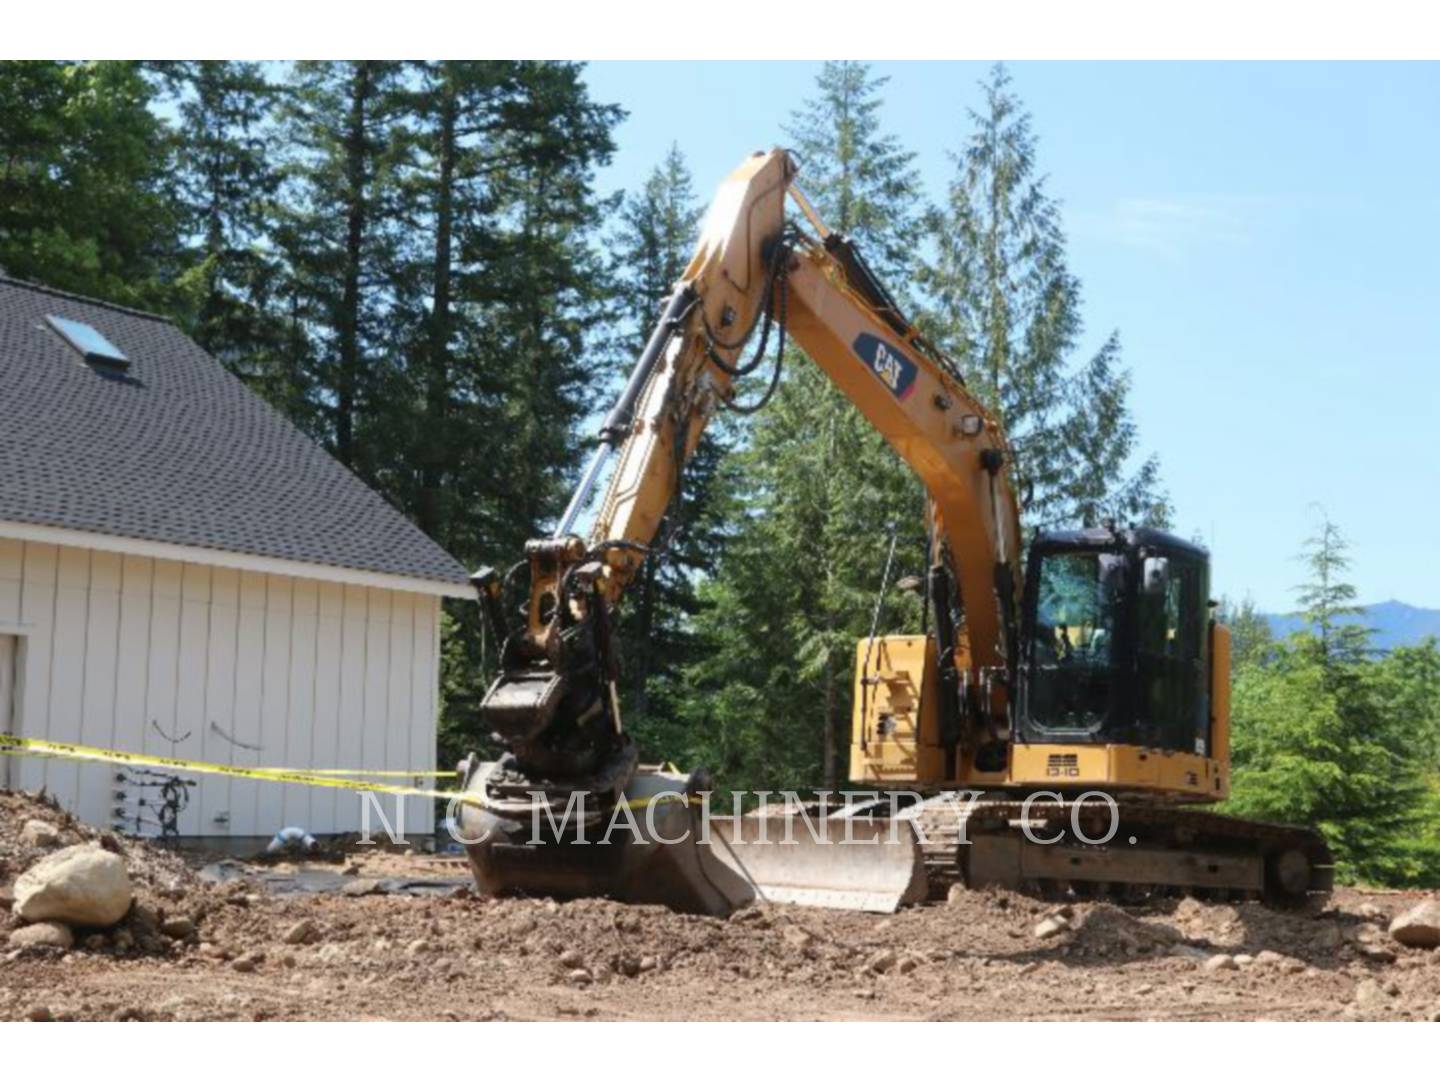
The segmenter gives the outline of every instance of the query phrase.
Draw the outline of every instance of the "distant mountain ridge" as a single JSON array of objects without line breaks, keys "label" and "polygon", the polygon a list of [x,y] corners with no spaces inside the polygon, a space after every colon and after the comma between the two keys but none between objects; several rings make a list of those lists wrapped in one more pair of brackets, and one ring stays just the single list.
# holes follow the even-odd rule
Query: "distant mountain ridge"
[{"label": "distant mountain ridge", "polygon": [[[1440,637],[1440,610],[1415,607],[1399,601],[1393,600],[1364,606],[1362,615],[1344,621],[1361,622],[1376,631],[1371,641],[1376,649],[1388,650],[1403,646],[1419,644],[1426,636]],[[1304,628],[1302,616],[1297,613],[1265,615],[1273,635],[1278,639]]]}]

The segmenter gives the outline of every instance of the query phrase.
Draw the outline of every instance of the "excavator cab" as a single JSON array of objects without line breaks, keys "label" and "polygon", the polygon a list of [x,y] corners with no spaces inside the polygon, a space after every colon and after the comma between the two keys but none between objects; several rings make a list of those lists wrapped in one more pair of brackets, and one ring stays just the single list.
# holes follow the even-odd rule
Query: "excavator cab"
[{"label": "excavator cab", "polygon": [[1228,637],[1210,613],[1208,554],[1204,549],[1160,530],[1101,528],[1036,534],[1029,548],[1013,667],[991,670],[988,684],[947,675],[967,662],[964,634],[936,640],[904,635],[861,640],[857,652],[852,781],[886,787],[915,786],[992,789],[1133,791],[1177,797],[1184,801],[1218,801],[1228,792]]},{"label": "excavator cab", "polygon": [[1203,549],[1152,528],[1121,531],[1102,529],[1042,534],[1032,543],[1026,580],[1015,714],[1017,743],[1116,744],[1207,756],[1210,749],[1208,555]]}]

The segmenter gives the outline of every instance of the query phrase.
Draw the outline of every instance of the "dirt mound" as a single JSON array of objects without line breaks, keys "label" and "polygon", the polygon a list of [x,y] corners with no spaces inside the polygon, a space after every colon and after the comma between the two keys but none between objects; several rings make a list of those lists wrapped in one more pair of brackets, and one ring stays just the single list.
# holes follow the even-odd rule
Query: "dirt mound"
[{"label": "dirt mound", "polygon": [[[188,887],[196,883],[194,872],[179,855],[157,844],[97,830],[76,819],[50,799],[24,791],[0,790],[0,882],[8,883],[42,858],[61,847],[102,840],[109,847],[125,857],[131,880],[136,886],[160,891]],[[56,835],[50,843],[38,843],[24,834],[29,822],[39,822],[54,828]]]},{"label": "dirt mound", "polygon": [[1075,927],[1071,946],[1082,955],[1108,956],[1114,953],[1133,957],[1149,952],[1162,952],[1187,943],[1185,932],[1160,919],[1142,917],[1104,902],[1086,905],[1070,917]]},{"label": "dirt mound", "polygon": [[0,905],[5,922],[0,927],[0,947],[9,933],[23,925],[8,909],[14,882],[29,867],[53,852],[78,844],[95,842],[122,856],[136,897],[129,913],[119,924],[102,932],[83,934],[79,943],[86,951],[124,957],[128,955],[169,955],[187,935],[181,905],[192,904],[209,889],[179,855],[153,843],[95,829],[78,820],[50,800],[28,792],[0,791]]}]

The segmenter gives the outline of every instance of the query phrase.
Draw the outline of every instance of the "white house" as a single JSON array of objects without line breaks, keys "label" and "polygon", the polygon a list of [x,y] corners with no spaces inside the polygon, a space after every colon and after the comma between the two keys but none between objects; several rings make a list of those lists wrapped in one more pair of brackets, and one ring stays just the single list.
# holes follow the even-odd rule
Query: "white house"
[{"label": "white house", "polygon": [[[169,321],[0,277],[0,732],[227,764],[335,769],[434,770],[441,598],[473,596],[462,567],[370,488],[251,392]],[[289,824],[320,834],[358,829],[361,800],[354,793],[223,777],[189,776],[197,782],[177,823],[181,836],[264,837]],[[162,778],[131,768],[0,755],[0,782],[28,789],[44,788],[85,821],[146,834],[157,833]],[[406,831],[428,832],[435,818],[429,799],[408,799]]]}]

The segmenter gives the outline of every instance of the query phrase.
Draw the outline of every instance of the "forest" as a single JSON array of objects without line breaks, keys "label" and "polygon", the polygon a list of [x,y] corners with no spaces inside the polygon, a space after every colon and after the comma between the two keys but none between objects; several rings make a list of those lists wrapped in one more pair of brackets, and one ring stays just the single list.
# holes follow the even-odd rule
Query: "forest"
[{"label": "forest", "polygon": [[[695,242],[704,200],[677,146],[636,190],[606,195],[596,179],[615,151],[621,107],[592,98],[582,64],[472,61],[250,63],[244,61],[0,63],[0,268],[6,275],[168,315],[229,369],[469,566],[509,564],[561,511],[602,411],[639,349]],[[919,626],[919,600],[892,588],[877,607],[892,535],[896,553],[890,579],[922,570],[924,492],[882,440],[802,355],[787,356],[775,395],[753,418],[727,413],[708,431],[665,522],[666,556],[649,562],[623,608],[624,712],[648,756],[712,769],[727,788],[835,788],[845,785],[853,644],[867,633]],[[944,192],[924,189],[912,153],[883,124],[885,81],[862,63],[826,63],[784,127],[811,197],[830,226],[848,235],[1007,428],[1029,529],[1117,522],[1169,526],[1175,514],[1158,459],[1144,456],[1118,329],[1085,350],[1082,285],[1068,262],[1062,208],[1050,192],[1030,116],[1008,71],[998,65],[951,114],[953,172]],[[1297,598],[1307,629],[1277,642],[1250,603],[1221,603],[1235,634],[1233,812],[1320,826],[1352,881],[1433,885],[1440,881],[1440,649],[1434,641],[1381,654],[1345,615],[1355,604],[1340,527],[1325,520],[1304,547]],[[476,708],[496,662],[475,605],[454,604],[445,616],[441,761],[483,743]]]}]

